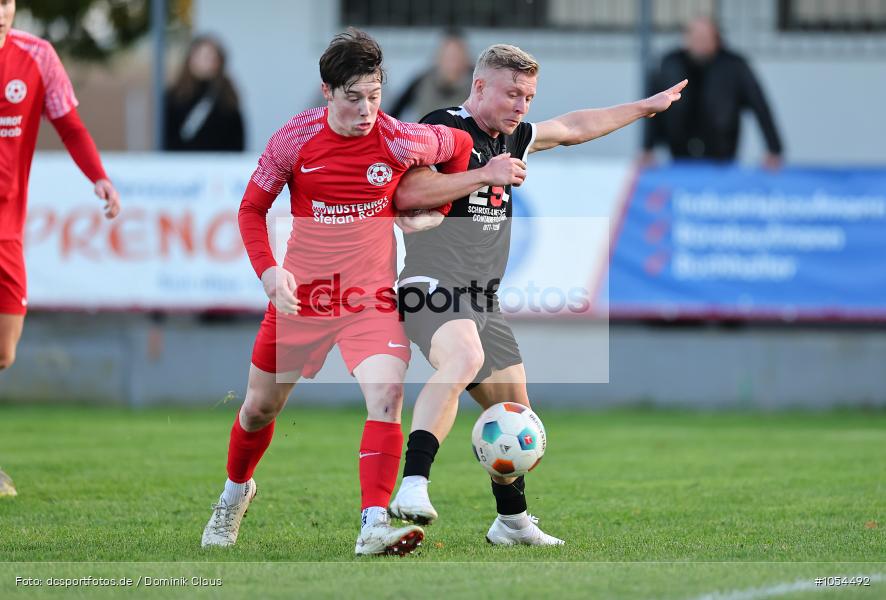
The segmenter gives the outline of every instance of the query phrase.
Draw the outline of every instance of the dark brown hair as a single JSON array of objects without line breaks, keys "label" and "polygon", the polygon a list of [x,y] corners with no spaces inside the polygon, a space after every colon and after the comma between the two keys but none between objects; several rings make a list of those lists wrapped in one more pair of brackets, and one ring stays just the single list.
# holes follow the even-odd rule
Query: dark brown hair
[{"label": "dark brown hair", "polygon": [[384,83],[385,75],[382,65],[383,57],[381,48],[373,38],[364,32],[352,27],[345,32],[335,36],[319,60],[320,73],[322,81],[328,85],[331,90],[344,88],[363,76],[377,74],[380,82]]},{"label": "dark brown hair", "polygon": [[226,63],[227,59],[225,49],[216,38],[208,35],[201,35],[194,38],[190,44],[184,61],[176,79],[169,92],[174,101],[180,104],[187,104],[195,99],[201,88],[201,82],[190,72],[190,64],[191,58],[199,46],[206,44],[212,46],[219,57],[219,69],[217,75],[208,83],[216,88],[218,96],[218,107],[228,111],[236,111],[239,106],[239,98],[233,85],[226,73]]}]

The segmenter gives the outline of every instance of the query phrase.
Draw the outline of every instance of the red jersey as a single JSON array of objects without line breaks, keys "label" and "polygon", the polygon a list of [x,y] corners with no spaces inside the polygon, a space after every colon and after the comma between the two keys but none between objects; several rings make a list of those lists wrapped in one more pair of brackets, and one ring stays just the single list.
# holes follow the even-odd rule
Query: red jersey
[{"label": "red jersey", "polygon": [[0,240],[21,240],[25,220],[28,179],[40,123],[41,114],[52,120],[63,117],[77,106],[77,101],[70,81],[54,49],[49,42],[24,32],[12,29],[8,34],[0,53]]},{"label": "red jersey", "polygon": [[[271,202],[286,184],[290,188],[291,210],[294,220],[283,267],[293,273],[302,293],[302,285],[317,282],[328,290],[337,277],[342,289],[360,287],[349,296],[349,301],[374,296],[379,289],[391,288],[395,277],[396,247],[393,229],[393,195],[401,176],[412,166],[446,163],[460,164],[455,170],[465,170],[471,147],[470,135],[444,126],[403,123],[379,111],[374,128],[365,136],[346,137],[335,133],[327,123],[327,108],[316,108],[298,114],[272,136],[250,181],[266,192]],[[254,266],[259,275],[275,262],[260,245],[249,239],[259,230],[245,231],[241,221],[241,229]],[[260,207],[267,212],[269,205]]]}]

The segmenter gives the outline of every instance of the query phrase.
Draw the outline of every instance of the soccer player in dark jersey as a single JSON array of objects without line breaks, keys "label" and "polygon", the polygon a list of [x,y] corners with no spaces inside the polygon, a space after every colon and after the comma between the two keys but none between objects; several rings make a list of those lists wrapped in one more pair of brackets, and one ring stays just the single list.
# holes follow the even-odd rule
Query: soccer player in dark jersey
[{"label": "soccer player in dark jersey", "polygon": [[[392,527],[387,508],[399,469],[403,438],[400,422],[404,375],[410,355],[408,342],[397,314],[391,287],[395,279],[394,192],[402,175],[412,166],[439,164],[444,173],[466,169],[472,141],[467,133],[439,125],[403,123],[379,111],[383,76],[381,48],[364,32],[350,30],[335,37],[319,60],[322,90],[328,105],[299,113],[272,136],[247,187],[239,211],[240,229],[251,263],[270,300],[254,344],[246,396],[231,429],[227,463],[227,481],[203,533],[202,546],[230,546],[236,542],[241,521],[257,490],[252,474],[272,439],[275,421],[298,378],[315,376],[332,347],[337,344],[350,373],[355,377],[364,396],[368,415],[359,449],[359,476],[362,495],[361,526],[355,549],[356,554],[410,553],[420,542],[424,533],[418,526]],[[293,226],[282,265],[277,264],[268,239],[267,213],[284,186],[289,187]],[[390,310],[376,303],[375,291],[390,289]],[[332,294],[333,280],[342,282],[343,295]]]},{"label": "soccer player in dark jersey", "polygon": [[[667,109],[680,95],[686,81],[647,99],[608,108],[579,110],[537,124],[523,121],[536,92],[539,65],[529,54],[511,45],[492,45],[479,56],[474,74],[471,94],[462,106],[434,111],[421,121],[459,128],[471,134],[474,143],[468,173],[444,174],[417,168],[405,176],[395,199],[411,206],[428,208],[452,202],[447,217],[434,219],[422,230],[405,236],[405,266],[399,277],[399,298],[406,331],[436,370],[418,396],[407,446],[403,479],[390,513],[405,520],[424,524],[433,522],[438,516],[428,497],[428,479],[435,454],[454,423],[460,392],[465,388],[484,409],[505,400],[529,406],[523,362],[513,333],[502,315],[496,292],[507,262],[511,227],[510,186],[478,186],[470,172],[504,156],[519,157],[524,163],[528,154],[558,146],[584,143]],[[564,542],[543,532],[527,510],[524,478],[493,478],[492,487],[498,514],[486,536],[492,544],[560,545]]]},{"label": "soccer player in dark jersey", "polygon": [[[119,195],[106,175],[94,142],[75,109],[78,103],[71,83],[53,47],[49,42],[19,30],[12,29],[16,6],[14,0],[0,0],[0,372],[13,364],[27,309],[26,275],[23,251],[23,234],[26,215],[28,180],[42,115],[46,117],[56,130],[74,161],[94,186],[95,195],[105,202],[105,216],[114,218],[120,210]],[[9,477],[0,470],[0,496],[16,495],[16,491]]]}]

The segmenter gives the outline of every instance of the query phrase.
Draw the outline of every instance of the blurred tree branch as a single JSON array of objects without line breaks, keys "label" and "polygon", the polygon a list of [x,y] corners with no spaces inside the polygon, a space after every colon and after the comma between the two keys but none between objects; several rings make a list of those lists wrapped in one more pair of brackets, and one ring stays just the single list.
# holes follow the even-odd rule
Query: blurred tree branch
[{"label": "blurred tree branch", "polygon": [[[113,54],[130,46],[150,30],[150,0],[30,0],[19,5],[17,21],[22,18],[29,20],[32,32],[52,42],[60,54],[83,60],[101,62],[108,60]],[[189,24],[192,0],[168,0],[169,7],[168,22]]]}]

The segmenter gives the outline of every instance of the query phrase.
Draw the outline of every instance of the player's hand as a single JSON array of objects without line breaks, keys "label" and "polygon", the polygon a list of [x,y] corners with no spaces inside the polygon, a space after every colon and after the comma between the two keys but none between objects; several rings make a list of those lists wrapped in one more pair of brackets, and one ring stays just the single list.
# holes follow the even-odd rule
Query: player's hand
[{"label": "player's hand", "polygon": [[106,218],[111,219],[115,218],[119,213],[121,209],[119,194],[109,179],[100,179],[95,182],[94,193],[100,199],[105,201],[104,212]]},{"label": "player's hand", "polygon": [[779,155],[771,153],[767,153],[763,161],[763,167],[767,170],[772,171],[776,171],[780,170],[783,165],[782,159]]},{"label": "player's hand", "polygon": [[641,153],[637,159],[637,163],[640,168],[649,168],[654,167],[657,163],[654,152],[652,151],[646,150]]},{"label": "player's hand", "polygon": [[265,270],[262,274],[261,279],[265,293],[278,311],[285,314],[295,314],[299,308],[299,303],[296,297],[296,282],[293,274],[279,266],[273,266]]},{"label": "player's hand", "polygon": [[688,80],[685,79],[668,89],[652,96],[643,101],[645,113],[645,117],[652,117],[656,114],[667,110],[673,102],[680,100],[681,96],[681,91],[688,85]]},{"label": "player's hand", "polygon": [[511,153],[504,153],[494,157],[481,169],[484,173],[484,177],[486,185],[495,186],[502,186],[511,185],[518,186],[522,184],[526,176],[526,164],[521,160],[511,157]]},{"label": "player's hand", "polygon": [[394,221],[399,228],[406,234],[409,234],[428,230],[438,226],[443,222],[444,214],[436,210],[418,209],[399,212]]}]

